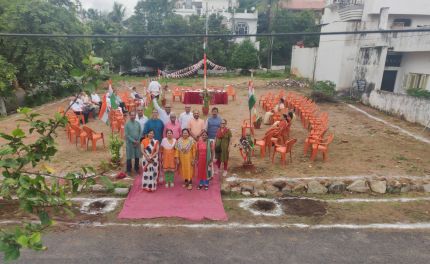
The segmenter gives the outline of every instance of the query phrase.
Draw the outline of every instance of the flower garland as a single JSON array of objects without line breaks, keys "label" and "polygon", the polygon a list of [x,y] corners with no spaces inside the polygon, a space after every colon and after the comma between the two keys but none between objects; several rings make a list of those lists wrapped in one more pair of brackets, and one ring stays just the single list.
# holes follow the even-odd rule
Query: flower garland
[{"label": "flower garland", "polygon": [[[198,70],[202,68],[204,65],[204,60],[201,60],[195,64],[190,66],[171,73],[167,73],[166,71],[161,71],[161,75],[166,78],[179,78],[188,77],[193,75],[198,72]],[[216,64],[209,60],[207,60],[207,64],[214,70],[218,70],[223,71],[227,70],[226,67],[221,66]]]}]

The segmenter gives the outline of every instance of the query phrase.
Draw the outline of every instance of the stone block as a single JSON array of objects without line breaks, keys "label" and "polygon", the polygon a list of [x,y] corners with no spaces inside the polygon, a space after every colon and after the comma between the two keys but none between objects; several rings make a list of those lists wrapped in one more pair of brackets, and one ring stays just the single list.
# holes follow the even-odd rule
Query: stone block
[{"label": "stone block", "polygon": [[312,194],[324,194],[328,191],[326,187],[321,184],[317,181],[310,181],[307,186],[307,193]]},{"label": "stone block", "polygon": [[382,194],[386,193],[387,187],[386,181],[373,180],[371,181],[370,182],[370,187],[372,191],[378,193]]},{"label": "stone block", "polygon": [[354,192],[363,193],[368,192],[370,189],[366,181],[367,180],[357,180],[353,182],[348,186],[347,185],[347,190]]},{"label": "stone block", "polygon": [[329,185],[328,190],[329,193],[334,194],[339,194],[344,192],[345,190],[346,192],[346,184],[344,182],[340,181],[336,181]]}]

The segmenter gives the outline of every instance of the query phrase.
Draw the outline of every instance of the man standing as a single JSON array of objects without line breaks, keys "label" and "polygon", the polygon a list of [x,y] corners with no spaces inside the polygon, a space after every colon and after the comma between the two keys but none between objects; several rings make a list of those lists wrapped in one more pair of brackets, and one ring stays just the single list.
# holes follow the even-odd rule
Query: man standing
[{"label": "man standing", "polygon": [[164,125],[162,121],[158,118],[158,114],[157,110],[153,109],[151,119],[146,122],[144,126],[144,130],[143,132],[144,136],[151,130],[153,130],[155,135],[154,134],[154,139],[159,140],[157,141],[161,142],[163,135]]},{"label": "man standing", "polygon": [[141,107],[139,107],[137,111],[136,121],[138,122],[141,128],[141,140],[143,137],[143,133],[145,124],[148,120],[148,119],[144,114],[143,108]]},{"label": "man standing", "polygon": [[185,128],[188,128],[188,124],[189,122],[193,117],[193,116],[191,112],[191,106],[187,105],[185,107],[185,112],[184,112],[179,116],[179,120],[178,120],[181,126],[181,130]]},{"label": "man standing", "polygon": [[164,125],[170,121],[171,106],[166,104],[165,109],[163,109],[160,107],[156,98],[154,98],[153,101],[154,108],[158,111],[159,116]]},{"label": "man standing", "polygon": [[152,96],[158,99],[161,94],[161,86],[159,82],[155,80],[151,81],[148,87],[148,90]]},{"label": "man standing", "polygon": [[130,114],[130,119],[127,123],[125,127],[126,149],[127,168],[127,172],[130,176],[132,165],[132,159],[134,159],[134,169],[137,175],[139,171],[139,160],[142,155],[141,150],[140,144],[141,132],[141,127],[139,123],[135,121],[136,115],[135,111]]},{"label": "man standing", "polygon": [[199,112],[198,110],[194,110],[193,113],[193,118],[189,121],[187,129],[188,128],[189,128],[191,136],[192,137],[197,141],[199,137],[201,132],[205,129],[205,124],[204,120],[200,119],[199,116]]},{"label": "man standing", "polygon": [[218,109],[217,107],[213,107],[211,113],[212,111],[212,116],[208,118],[207,122],[206,129],[208,132],[208,138],[211,140],[215,140],[216,136],[216,134],[221,125],[222,120],[218,115],[219,110]]},{"label": "man standing", "polygon": [[172,112],[171,114],[170,112],[170,120],[169,122],[165,124],[164,130],[163,137],[166,137],[166,133],[168,129],[172,130],[173,134],[173,138],[178,139],[181,135],[181,127],[179,123],[176,119],[176,114]]}]

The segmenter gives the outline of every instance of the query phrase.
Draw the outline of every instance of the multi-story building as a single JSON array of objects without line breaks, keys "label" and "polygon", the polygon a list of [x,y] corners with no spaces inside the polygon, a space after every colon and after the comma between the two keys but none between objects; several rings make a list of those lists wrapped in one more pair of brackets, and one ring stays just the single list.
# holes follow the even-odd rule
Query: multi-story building
[{"label": "multi-story building", "polygon": [[[300,75],[300,71],[308,73],[306,77],[317,80],[329,80],[334,82],[338,91],[343,93],[361,96],[363,101],[383,110],[397,113],[414,122],[425,124],[430,120],[430,103],[424,99],[422,111],[414,109],[413,104],[408,110],[404,109],[405,95],[408,89],[415,88],[430,90],[430,32],[401,32],[395,33],[360,34],[356,35],[321,35],[318,49],[301,49],[296,46],[293,50],[293,56],[292,69]],[[322,19],[321,32],[362,31],[397,29],[414,29],[430,27],[430,6],[427,0],[328,0]],[[308,63],[302,61],[307,57]]]},{"label": "multi-story building", "polygon": [[[181,0],[176,2],[176,7],[174,12],[184,17],[188,17],[192,15],[198,15],[202,16],[208,14],[208,15],[215,14],[220,15],[224,18],[223,21],[227,28],[236,34],[257,34],[258,16],[258,12],[255,10],[247,10],[242,13],[238,13],[235,11],[239,6],[239,0]],[[256,48],[259,49],[259,43],[255,37],[250,37],[251,42],[253,42]],[[237,38],[234,40],[238,43],[242,42],[246,38]]]}]

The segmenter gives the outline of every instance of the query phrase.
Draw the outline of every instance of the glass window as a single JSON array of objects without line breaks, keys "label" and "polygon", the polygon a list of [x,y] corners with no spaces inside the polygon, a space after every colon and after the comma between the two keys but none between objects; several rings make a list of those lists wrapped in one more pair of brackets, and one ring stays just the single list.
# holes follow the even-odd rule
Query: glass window
[{"label": "glass window", "polygon": [[235,33],[239,35],[244,35],[248,34],[249,30],[248,24],[243,22],[239,22],[238,24],[237,22],[235,29]]},{"label": "glass window", "polygon": [[430,75],[428,74],[424,74],[410,73],[407,78],[406,85],[406,89],[414,89],[412,88],[419,89],[426,89],[427,85]]}]

